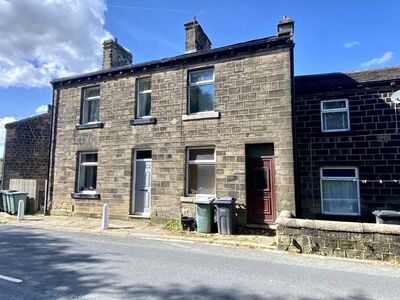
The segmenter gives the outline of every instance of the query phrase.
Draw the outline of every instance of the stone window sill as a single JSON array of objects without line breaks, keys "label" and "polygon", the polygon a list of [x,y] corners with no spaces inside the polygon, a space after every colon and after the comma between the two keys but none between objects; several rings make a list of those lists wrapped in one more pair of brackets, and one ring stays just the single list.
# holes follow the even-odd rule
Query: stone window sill
[{"label": "stone window sill", "polygon": [[329,135],[334,136],[349,136],[354,135],[354,131],[348,130],[344,130],[346,131],[321,131],[321,136],[325,136]]},{"label": "stone window sill", "polygon": [[218,112],[203,112],[205,113],[192,114],[186,115],[182,115],[182,121],[203,120],[201,119],[216,119],[220,118],[220,113]]},{"label": "stone window sill", "polygon": [[70,194],[73,199],[93,199],[97,200],[100,199],[100,194],[96,192],[97,193],[89,193],[75,192]]},{"label": "stone window sill", "polygon": [[101,122],[93,122],[89,123],[81,124],[76,124],[76,130],[92,129],[99,128],[103,128],[104,126],[105,125]]},{"label": "stone window sill", "polygon": [[157,123],[157,119],[153,117],[148,117],[150,118],[142,118],[130,119],[130,125],[142,125],[151,124],[155,124]]},{"label": "stone window sill", "polygon": [[192,196],[186,196],[184,197],[180,197],[181,204],[182,203],[194,203],[195,198],[194,196],[190,197]]}]

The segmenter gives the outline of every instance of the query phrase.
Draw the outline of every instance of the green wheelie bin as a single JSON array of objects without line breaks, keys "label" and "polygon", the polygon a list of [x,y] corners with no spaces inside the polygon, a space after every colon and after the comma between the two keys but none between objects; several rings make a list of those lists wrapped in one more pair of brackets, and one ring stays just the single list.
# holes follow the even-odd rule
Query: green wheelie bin
[{"label": "green wheelie bin", "polygon": [[5,193],[9,191],[5,190],[0,190],[0,211],[8,212],[7,211],[7,205]]},{"label": "green wheelie bin", "polygon": [[11,191],[6,194],[7,196],[8,201],[7,202],[9,205],[9,213],[13,215],[16,215],[18,212],[18,204],[20,200],[23,200],[24,202],[24,213],[26,209],[27,197],[28,193],[15,191]]},{"label": "green wheelie bin", "polygon": [[4,192],[2,196],[3,198],[3,204],[5,208],[5,210],[4,211],[10,214],[15,210],[14,205],[11,204],[11,198],[9,196],[10,193],[15,192],[17,191],[15,190],[6,190],[2,191]]},{"label": "green wheelie bin", "polygon": [[198,197],[194,202],[196,205],[196,216],[197,232],[207,233],[211,233],[213,228],[214,220],[214,209],[213,202],[215,198],[213,197]]},{"label": "green wheelie bin", "polygon": [[4,194],[4,195],[6,199],[7,212],[8,214],[12,214],[12,211],[14,211],[14,207],[11,206],[11,198],[9,197],[9,193],[12,191],[9,191]]}]

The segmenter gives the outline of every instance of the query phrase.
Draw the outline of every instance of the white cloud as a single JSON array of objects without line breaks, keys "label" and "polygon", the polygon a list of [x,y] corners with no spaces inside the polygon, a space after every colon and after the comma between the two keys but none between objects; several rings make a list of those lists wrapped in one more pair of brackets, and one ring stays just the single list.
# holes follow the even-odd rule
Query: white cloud
[{"label": "white cloud", "polygon": [[344,46],[342,47],[349,48],[350,48],[360,45],[360,42],[356,41],[348,41],[342,45]]},{"label": "white cloud", "polygon": [[9,123],[16,121],[17,120],[13,117],[3,117],[5,118],[0,118],[0,157],[3,157],[4,152],[4,148],[6,132],[5,126],[8,122]]},{"label": "white cloud", "polygon": [[0,0],[0,87],[38,87],[47,86],[50,79],[99,69],[102,56],[101,41],[112,36],[104,28],[104,13],[106,9],[105,0],[22,0],[16,1]]},{"label": "white cloud", "polygon": [[383,64],[388,62],[393,58],[394,54],[394,53],[390,51],[386,51],[381,57],[374,58],[361,64],[362,67],[369,67],[375,65]]},{"label": "white cloud", "polygon": [[35,110],[36,114],[40,115],[38,114],[43,114],[48,112],[48,105],[45,104],[40,106]]}]

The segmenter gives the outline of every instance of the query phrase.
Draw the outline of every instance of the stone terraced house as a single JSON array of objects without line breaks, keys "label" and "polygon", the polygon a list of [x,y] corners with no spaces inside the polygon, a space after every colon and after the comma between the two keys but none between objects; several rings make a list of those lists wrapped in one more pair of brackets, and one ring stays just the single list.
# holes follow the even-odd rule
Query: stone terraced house
[{"label": "stone terraced house", "polygon": [[51,126],[52,107],[50,105],[47,112],[45,113],[19,120],[5,125],[6,131],[3,172],[2,190],[15,189],[29,193],[30,202],[30,211],[35,212],[44,207],[46,184],[48,178]]},{"label": "stone terraced house", "polygon": [[372,211],[380,209],[395,210],[400,211],[400,137],[396,104],[391,101],[391,95],[400,88],[400,67],[387,68],[345,73],[321,74],[295,77],[296,98],[295,103],[295,126],[298,170],[296,178],[299,203],[298,208],[298,217],[309,218],[356,221],[375,221]]},{"label": "stone terraced house", "polygon": [[132,65],[132,54],[113,40],[104,41],[103,69],[96,72],[53,80],[53,140],[50,163],[49,201],[52,214],[100,216],[103,203],[109,203],[110,217],[127,219],[137,217],[160,219],[179,218],[193,213],[193,201],[196,197],[229,196],[237,198],[239,223],[274,224],[278,213],[284,209],[296,214],[294,175],[293,114],[293,39],[294,21],[284,18],[279,22],[277,35],[213,49],[210,40],[196,20],[186,23],[186,53],[178,56]]}]

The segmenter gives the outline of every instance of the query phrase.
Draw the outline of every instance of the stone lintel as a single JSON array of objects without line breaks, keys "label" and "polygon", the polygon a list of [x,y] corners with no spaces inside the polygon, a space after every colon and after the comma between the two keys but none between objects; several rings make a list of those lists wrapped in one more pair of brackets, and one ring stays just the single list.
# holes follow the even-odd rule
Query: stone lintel
[{"label": "stone lintel", "polygon": [[142,125],[151,124],[155,124],[157,123],[157,119],[153,117],[149,117],[151,118],[142,118],[130,119],[130,125]]}]

